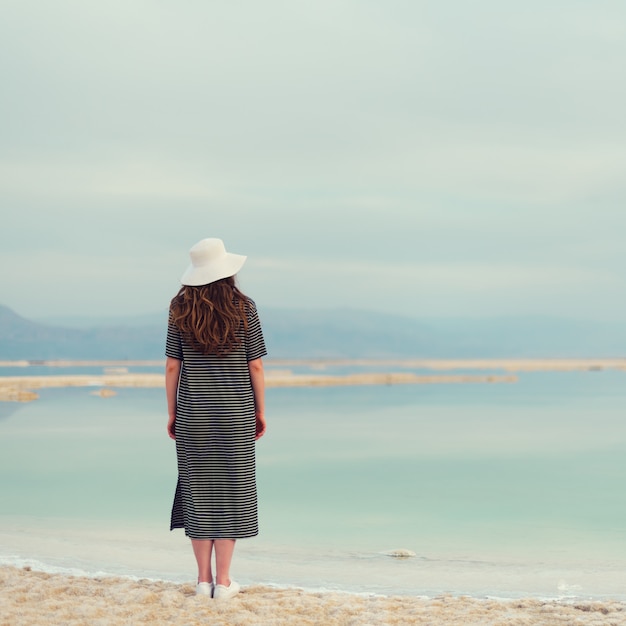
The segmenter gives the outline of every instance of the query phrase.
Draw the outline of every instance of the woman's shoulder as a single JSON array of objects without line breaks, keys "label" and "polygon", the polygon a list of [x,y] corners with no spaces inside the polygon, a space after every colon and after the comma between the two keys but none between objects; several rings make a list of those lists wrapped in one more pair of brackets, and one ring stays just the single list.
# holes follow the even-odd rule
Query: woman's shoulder
[{"label": "woman's shoulder", "polygon": [[247,311],[249,309],[256,310],[256,304],[254,300],[249,296],[238,291],[233,294],[232,300],[234,304],[238,306],[241,301],[244,305]]},{"label": "woman's shoulder", "polygon": [[258,315],[256,304],[253,299],[246,296],[245,303],[244,301],[244,306],[247,318],[249,319],[254,316]]}]

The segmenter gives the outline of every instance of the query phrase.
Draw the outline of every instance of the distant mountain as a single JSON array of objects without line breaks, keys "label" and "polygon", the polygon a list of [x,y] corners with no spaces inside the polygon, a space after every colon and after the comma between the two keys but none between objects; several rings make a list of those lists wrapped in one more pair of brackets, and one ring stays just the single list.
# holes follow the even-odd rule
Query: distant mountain
[{"label": "distant mountain", "polygon": [[626,323],[603,323],[541,316],[489,318],[485,319],[461,318],[417,319],[374,312],[345,310],[311,311],[270,309],[263,312],[264,329],[274,357],[301,355],[309,356],[356,357],[497,358],[626,357]]},{"label": "distant mountain", "polygon": [[129,316],[78,316],[74,315],[60,316],[48,316],[31,320],[44,325],[77,329],[84,329],[108,327],[123,327],[162,326],[166,324],[167,320],[167,309],[160,312]]},{"label": "distant mountain", "polygon": [[481,319],[444,319],[424,321],[430,324],[434,331],[448,338],[449,342],[454,342],[454,351],[459,357],[503,357],[554,358],[591,357],[595,358],[626,357],[626,323],[616,322],[603,322],[542,316],[512,316]]},{"label": "distant mountain", "polygon": [[[414,319],[397,315],[347,309],[327,310],[268,309],[260,310],[269,355],[275,358],[362,358],[420,357],[437,358],[555,357],[626,357],[626,324],[590,322],[546,317],[508,317],[485,319]],[[7,307],[0,305],[0,360],[93,359],[163,359],[167,311],[125,318],[54,318],[36,322],[25,319]]]},{"label": "distant mountain", "polygon": [[0,360],[97,359],[153,359],[162,358],[163,350],[163,325],[158,333],[156,325],[134,327],[130,324],[123,322],[116,326],[107,326],[88,328],[73,328],[33,322],[21,317],[7,307],[0,305]]}]

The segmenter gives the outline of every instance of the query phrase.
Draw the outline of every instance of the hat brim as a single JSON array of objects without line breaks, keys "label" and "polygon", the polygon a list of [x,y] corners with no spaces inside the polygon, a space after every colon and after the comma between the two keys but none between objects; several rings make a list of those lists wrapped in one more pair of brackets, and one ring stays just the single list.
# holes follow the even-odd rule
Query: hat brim
[{"label": "hat brim", "polygon": [[237,274],[243,266],[248,256],[246,256],[228,253],[218,261],[220,262],[213,262],[204,266],[198,266],[190,265],[181,278],[181,284],[188,286],[202,286]]}]

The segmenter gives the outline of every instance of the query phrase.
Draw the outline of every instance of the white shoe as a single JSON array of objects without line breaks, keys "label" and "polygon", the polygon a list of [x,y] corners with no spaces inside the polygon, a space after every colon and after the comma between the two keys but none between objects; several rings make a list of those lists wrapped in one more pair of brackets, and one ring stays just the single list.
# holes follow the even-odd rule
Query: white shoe
[{"label": "white shoe", "polygon": [[213,597],[215,587],[214,583],[202,582],[198,582],[196,588],[196,595],[206,595],[210,597]]},{"label": "white shoe", "polygon": [[223,600],[231,598],[238,594],[240,590],[240,585],[234,581],[232,579],[229,586],[222,585],[216,584],[213,597],[217,599]]}]

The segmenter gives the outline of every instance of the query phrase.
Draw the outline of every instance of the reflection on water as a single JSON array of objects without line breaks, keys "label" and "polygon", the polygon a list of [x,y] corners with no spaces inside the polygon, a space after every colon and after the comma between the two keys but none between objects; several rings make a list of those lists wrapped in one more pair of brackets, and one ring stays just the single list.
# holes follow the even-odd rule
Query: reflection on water
[{"label": "reflection on water", "polygon": [[0,421],[8,418],[18,412],[22,406],[22,404],[17,402],[4,402],[0,401]]}]

